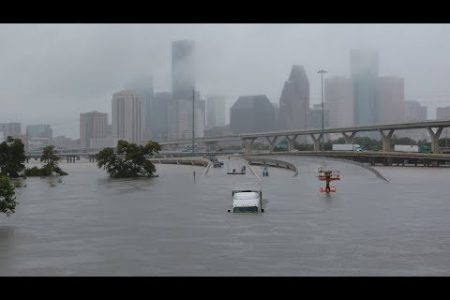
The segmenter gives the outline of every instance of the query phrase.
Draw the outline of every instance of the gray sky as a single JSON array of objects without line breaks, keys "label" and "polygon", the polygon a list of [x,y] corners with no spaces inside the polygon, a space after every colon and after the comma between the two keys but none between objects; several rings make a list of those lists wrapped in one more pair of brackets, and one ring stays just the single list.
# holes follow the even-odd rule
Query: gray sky
[{"label": "gray sky", "polygon": [[73,138],[79,138],[79,113],[95,110],[111,113],[111,96],[131,80],[143,75],[153,75],[155,91],[171,91],[171,41],[179,39],[192,39],[196,41],[197,77],[197,88],[202,95],[219,93],[227,96],[228,108],[240,95],[266,94],[272,102],[278,103],[281,90],[293,64],[304,65],[310,82],[311,104],[320,103],[320,78],[316,71],[323,68],[329,71],[328,76],[349,76],[349,49],[356,47],[371,47],[379,52],[380,74],[405,77],[405,100],[417,100],[429,107],[429,117],[434,118],[436,107],[450,105],[450,24],[0,24],[0,122],[22,122],[22,131],[27,124],[50,123],[54,130],[54,135],[66,135]]}]

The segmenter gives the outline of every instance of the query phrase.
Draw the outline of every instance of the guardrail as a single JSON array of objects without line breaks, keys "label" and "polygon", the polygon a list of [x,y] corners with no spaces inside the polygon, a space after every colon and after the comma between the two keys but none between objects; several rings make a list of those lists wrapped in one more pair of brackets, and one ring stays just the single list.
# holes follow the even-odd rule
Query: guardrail
[{"label": "guardrail", "polygon": [[246,156],[242,156],[243,159],[247,160],[250,165],[264,165],[273,167],[282,168],[290,170],[294,172],[294,176],[298,176],[298,168],[293,164],[289,162],[281,160],[268,158],[260,157]]}]

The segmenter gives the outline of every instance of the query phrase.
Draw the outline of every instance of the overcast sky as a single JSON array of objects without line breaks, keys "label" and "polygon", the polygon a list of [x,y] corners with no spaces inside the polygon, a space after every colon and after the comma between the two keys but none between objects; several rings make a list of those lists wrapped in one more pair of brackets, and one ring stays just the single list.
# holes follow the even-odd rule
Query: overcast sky
[{"label": "overcast sky", "polygon": [[153,75],[155,91],[171,91],[171,41],[181,39],[191,39],[196,41],[197,79],[196,87],[203,96],[209,94],[223,94],[227,97],[228,107],[241,95],[266,94],[272,102],[278,103],[281,90],[293,64],[304,65],[310,82],[311,104],[320,103],[320,78],[317,70],[324,68],[329,72],[326,76],[349,76],[349,54],[351,48],[368,47],[379,51],[379,74],[405,77],[405,100],[418,100],[429,107],[429,117],[435,117],[435,107],[450,105],[450,24],[444,24],[0,24],[0,122],[22,122],[22,132],[27,124],[50,123],[54,130],[54,135],[66,135],[73,138],[79,138],[79,113],[95,110],[108,113],[110,122],[112,94],[120,90],[130,81],[144,75]]}]

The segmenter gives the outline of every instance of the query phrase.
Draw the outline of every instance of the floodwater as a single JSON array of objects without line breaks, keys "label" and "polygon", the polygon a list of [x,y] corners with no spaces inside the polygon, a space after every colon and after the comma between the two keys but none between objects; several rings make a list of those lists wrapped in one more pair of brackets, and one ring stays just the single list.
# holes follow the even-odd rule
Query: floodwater
[{"label": "floodwater", "polygon": [[[293,171],[269,168],[269,177],[261,177],[262,167],[252,167],[261,181],[265,212],[261,214],[235,214],[226,212],[231,206],[231,190],[234,183],[257,180],[248,166],[246,175],[226,175],[233,167],[240,171],[241,163],[235,158],[229,161],[224,157],[225,165],[221,168],[212,168],[204,175],[203,167],[168,165],[157,165],[158,179],[109,179],[104,171],[89,162],[62,163],[61,168],[70,174],[61,178],[29,178],[25,180],[26,187],[17,188],[17,210],[9,217],[0,215],[0,275],[131,275],[188,276],[192,275],[223,276],[255,275],[260,276],[295,275],[318,276],[450,275],[450,197],[448,191],[449,168],[381,167],[376,168],[389,182],[382,180],[369,170],[348,162],[327,159],[286,156],[275,157],[291,161],[299,168],[299,176],[293,177]],[[319,192],[321,184],[315,176],[319,166],[341,171],[342,180],[336,183],[337,193],[327,195]]]}]

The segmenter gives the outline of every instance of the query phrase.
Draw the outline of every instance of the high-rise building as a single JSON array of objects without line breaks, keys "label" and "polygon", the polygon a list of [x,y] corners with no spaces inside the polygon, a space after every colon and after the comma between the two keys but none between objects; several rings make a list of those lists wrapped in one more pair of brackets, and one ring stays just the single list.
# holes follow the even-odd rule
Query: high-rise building
[{"label": "high-rise building", "polygon": [[35,125],[26,125],[26,133],[28,144],[29,149],[32,150],[42,149],[44,147],[52,143],[53,131],[49,124],[39,124]]},{"label": "high-rise building", "polygon": [[224,96],[216,95],[209,95],[207,98],[207,119],[206,117],[207,123],[206,121],[207,128],[220,127],[226,126],[225,125],[225,107],[226,103],[225,98]]},{"label": "high-rise building", "polygon": [[140,102],[141,108],[141,131],[143,140],[150,140],[152,137],[151,125],[152,107],[152,103],[154,95],[153,84],[153,80],[152,76],[142,76],[127,84],[125,88],[127,90],[131,90]]},{"label": "high-rise building", "polygon": [[383,124],[395,123],[399,123],[404,122],[405,113],[404,94],[404,79],[402,78],[390,76],[379,77],[378,84],[378,101],[379,105],[378,116],[379,116],[378,123]]},{"label": "high-rise building", "polygon": [[28,137],[35,138],[46,138],[50,140],[52,139],[53,131],[50,125],[48,124],[38,124],[34,125],[27,125],[26,128],[26,134]]},{"label": "high-rise building", "polygon": [[279,130],[288,130],[307,129],[307,119],[309,108],[309,82],[303,66],[299,65],[293,65],[289,77],[288,81],[285,82],[279,101],[280,105],[279,107],[278,124]]},{"label": "high-rise building", "polygon": [[427,108],[426,106],[422,106],[418,101],[406,101],[404,102],[405,106],[405,121],[408,122],[414,122],[427,120]]},{"label": "high-rise building", "polygon": [[442,120],[442,119],[446,120],[450,120],[450,106],[446,106],[448,107],[438,107],[436,110],[436,119],[438,120]]},{"label": "high-rise building", "polygon": [[273,131],[275,128],[275,113],[273,105],[265,95],[254,95],[250,96],[240,96],[230,109],[230,127],[234,133],[247,133],[256,132]]},{"label": "high-rise building", "polygon": [[[308,127],[312,129],[321,129],[322,125],[322,109],[321,104],[314,104],[312,109],[310,109],[308,118],[309,122],[309,126]],[[324,107],[323,116],[324,128],[328,128],[330,127],[329,122],[330,118],[330,114],[328,110]]]},{"label": "high-rise building", "polygon": [[92,112],[80,113],[80,144],[82,148],[91,148],[91,139],[104,138],[107,136],[108,126],[107,114],[95,111]]},{"label": "high-rise building", "polygon": [[159,92],[155,93],[151,108],[151,125],[152,139],[159,141],[167,140],[168,136],[168,108],[169,104],[172,100],[172,94],[169,92]]},{"label": "high-rise building", "polygon": [[[168,138],[171,139],[188,139],[192,138],[192,130],[193,119],[192,121],[193,114],[192,101],[180,100],[173,100],[168,102],[167,110]],[[205,111],[205,101],[196,98],[194,105],[194,131],[195,137],[204,137]]]},{"label": "high-rise building", "polygon": [[373,51],[361,49],[352,49],[350,54],[351,76],[353,87],[354,111],[354,126],[377,124],[379,120],[378,89],[378,54]]},{"label": "high-rise building", "polygon": [[192,126],[193,122],[192,117],[193,112],[192,107],[192,103],[195,98],[195,110],[194,117],[196,121],[194,123],[194,133],[196,137],[202,137],[204,133],[205,115],[204,106],[199,99],[200,96],[198,91],[195,91],[195,60],[194,55],[195,45],[194,41],[188,40],[181,40],[172,42],[172,99],[168,106],[168,133],[169,139],[179,139],[192,138]]},{"label": "high-rise building", "polygon": [[174,100],[187,100],[192,99],[195,86],[195,57],[194,59],[195,42],[191,40],[181,40],[172,42],[172,91]]},{"label": "high-rise building", "polygon": [[9,123],[0,123],[0,131],[3,132],[4,137],[3,135],[4,140],[6,140],[8,136],[14,137],[17,136],[21,135],[21,123],[15,122],[11,122]]},{"label": "high-rise building", "polygon": [[124,90],[117,93],[113,94],[112,105],[112,132],[114,140],[125,140],[132,143],[141,144],[141,109],[140,102],[132,91],[128,90]]},{"label": "high-rise building", "polygon": [[348,127],[353,126],[354,103],[353,98],[353,91],[351,79],[343,77],[335,77],[325,78],[324,89],[324,110],[328,112],[329,116],[329,125],[331,128]]}]

